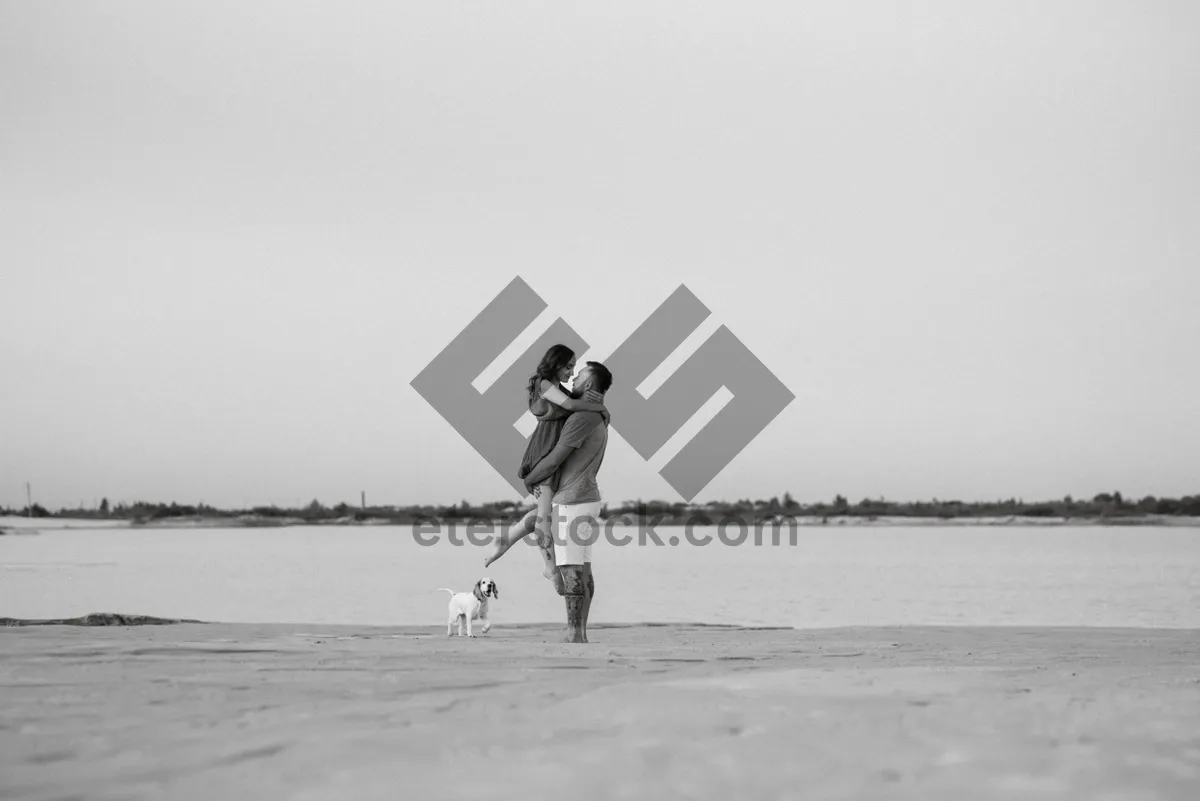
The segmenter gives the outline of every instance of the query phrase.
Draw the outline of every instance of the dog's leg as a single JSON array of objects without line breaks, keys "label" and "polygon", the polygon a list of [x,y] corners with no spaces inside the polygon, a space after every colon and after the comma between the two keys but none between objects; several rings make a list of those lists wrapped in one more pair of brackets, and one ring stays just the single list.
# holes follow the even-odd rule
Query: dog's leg
[{"label": "dog's leg", "polygon": [[490,621],[486,618],[480,618],[481,623],[483,624],[482,631],[483,634],[487,634],[491,627]]},{"label": "dog's leg", "polygon": [[469,613],[464,615],[466,620],[467,632],[467,636],[471,638],[475,637],[472,626],[472,621],[473,615]]},{"label": "dog's leg", "polygon": [[449,616],[447,624],[447,631],[446,636],[448,637],[453,636],[453,627],[456,620],[456,616]]}]

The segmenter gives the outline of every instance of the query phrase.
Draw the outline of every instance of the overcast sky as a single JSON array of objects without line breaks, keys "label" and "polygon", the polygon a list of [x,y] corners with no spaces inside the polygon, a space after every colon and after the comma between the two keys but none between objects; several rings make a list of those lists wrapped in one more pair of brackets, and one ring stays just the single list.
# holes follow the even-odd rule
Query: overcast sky
[{"label": "overcast sky", "polygon": [[[408,383],[516,274],[550,304],[525,337],[528,342],[560,315],[593,344],[587,358],[604,358],[682,282],[731,330],[797,395],[795,401],[696,498],[882,496],[891,499],[1174,495],[1200,493],[1200,5],[1187,2],[568,3],[0,2],[0,505],[24,505],[26,479],[48,507],[110,499],[249,504],[357,501],[404,504],[516,498],[513,492]],[[649,464],[614,433],[600,480],[607,500],[677,497]]]}]

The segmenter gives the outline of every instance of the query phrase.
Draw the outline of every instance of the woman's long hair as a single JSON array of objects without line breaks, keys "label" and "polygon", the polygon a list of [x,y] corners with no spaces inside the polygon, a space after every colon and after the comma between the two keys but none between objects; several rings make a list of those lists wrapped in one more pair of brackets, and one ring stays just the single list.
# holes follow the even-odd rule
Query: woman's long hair
[{"label": "woman's long hair", "polygon": [[575,356],[574,351],[565,345],[557,344],[548,349],[528,383],[528,390],[530,402],[539,396],[538,389],[541,380],[546,379],[557,385],[559,383],[558,376],[559,371],[568,364]]}]

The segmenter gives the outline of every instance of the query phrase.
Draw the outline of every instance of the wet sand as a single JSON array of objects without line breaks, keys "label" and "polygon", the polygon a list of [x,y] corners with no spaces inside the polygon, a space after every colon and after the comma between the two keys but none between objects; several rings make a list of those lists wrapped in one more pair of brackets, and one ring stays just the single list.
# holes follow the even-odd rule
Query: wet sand
[{"label": "wet sand", "polygon": [[498,623],[488,636],[446,639],[444,629],[212,624],[87,627],[60,625],[0,629],[0,799],[241,799],[644,798],[1189,799],[1200,797],[1200,632],[1191,630],[942,628],[771,630],[680,625],[595,626],[587,646],[556,645],[557,626],[506,627]]}]

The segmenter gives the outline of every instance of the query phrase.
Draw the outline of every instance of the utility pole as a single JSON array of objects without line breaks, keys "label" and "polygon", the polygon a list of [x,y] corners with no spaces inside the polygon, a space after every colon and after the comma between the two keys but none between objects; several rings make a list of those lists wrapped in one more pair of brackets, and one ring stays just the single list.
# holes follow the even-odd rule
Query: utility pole
[{"label": "utility pole", "polygon": [[365,500],[365,490],[361,491],[361,497],[360,502],[362,510],[365,512],[366,507]]},{"label": "utility pole", "polygon": [[26,484],[27,496],[27,515],[30,519],[33,517],[32,510],[31,489],[30,484],[27,480]]}]

